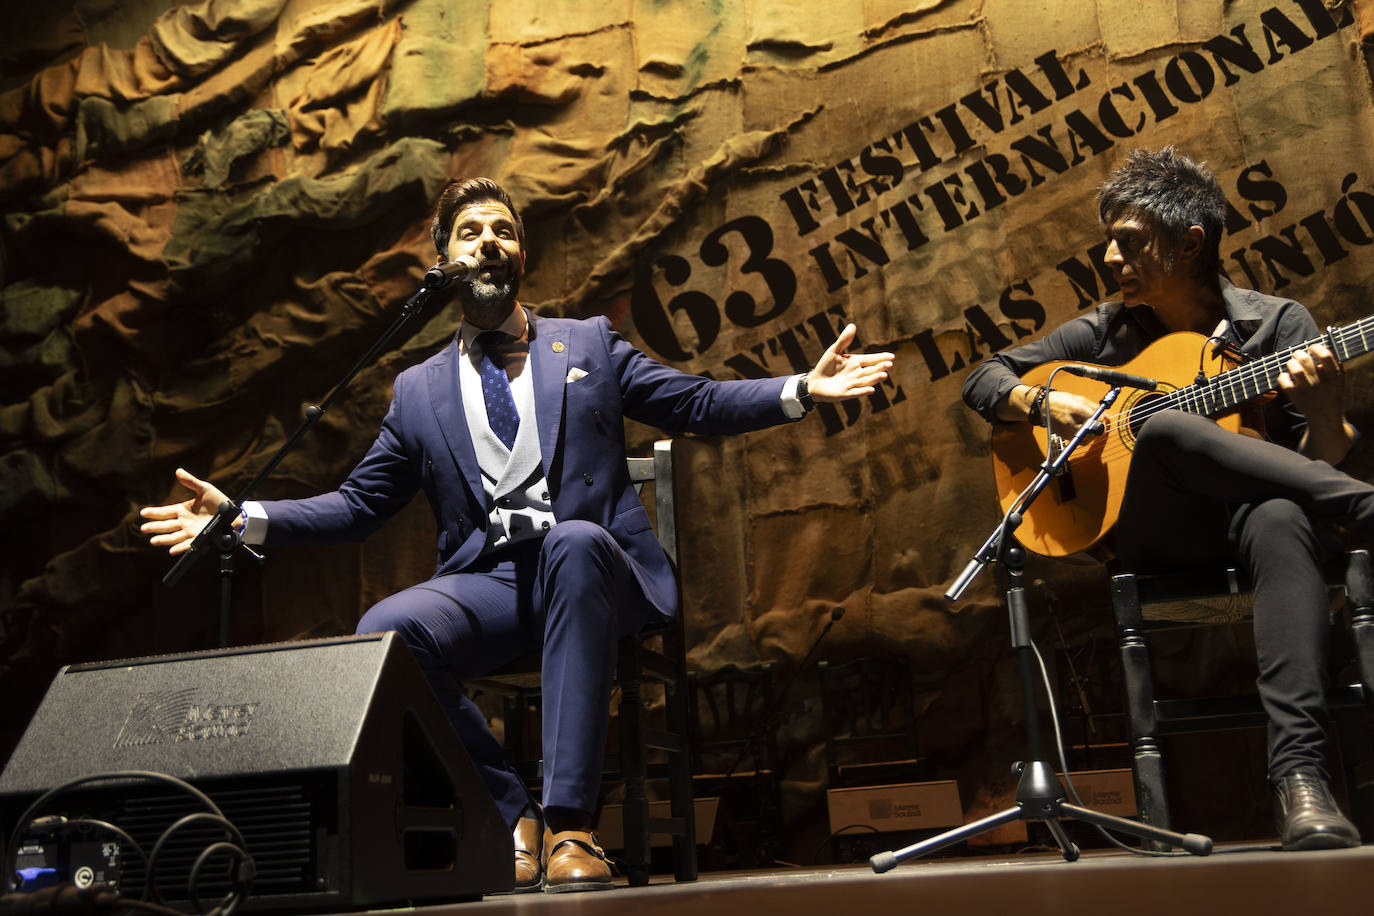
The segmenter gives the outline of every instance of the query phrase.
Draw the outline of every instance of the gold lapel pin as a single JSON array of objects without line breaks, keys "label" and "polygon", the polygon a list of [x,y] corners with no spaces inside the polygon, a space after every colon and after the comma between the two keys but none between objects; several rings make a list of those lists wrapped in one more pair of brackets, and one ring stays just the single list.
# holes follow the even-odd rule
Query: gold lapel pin
[{"label": "gold lapel pin", "polygon": [[563,342],[559,341],[554,341],[552,344],[552,350],[556,353],[561,353],[565,350],[565,346]]}]

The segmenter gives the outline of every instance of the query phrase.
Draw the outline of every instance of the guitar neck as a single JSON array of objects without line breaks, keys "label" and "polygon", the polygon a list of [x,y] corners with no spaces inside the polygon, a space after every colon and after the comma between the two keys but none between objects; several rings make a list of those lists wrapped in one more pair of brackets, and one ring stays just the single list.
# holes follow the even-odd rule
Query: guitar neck
[{"label": "guitar neck", "polygon": [[1338,328],[1330,328],[1322,335],[1254,360],[1234,369],[1223,372],[1203,382],[1179,389],[1164,396],[1167,406],[1193,413],[1209,416],[1221,413],[1277,388],[1277,380],[1293,353],[1319,343],[1324,343],[1341,363],[1369,352],[1374,346],[1374,315]]}]

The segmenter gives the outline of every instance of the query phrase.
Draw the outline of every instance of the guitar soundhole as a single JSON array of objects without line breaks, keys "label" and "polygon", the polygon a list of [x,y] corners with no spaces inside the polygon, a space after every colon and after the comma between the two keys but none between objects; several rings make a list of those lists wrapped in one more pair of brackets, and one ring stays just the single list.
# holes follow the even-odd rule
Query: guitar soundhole
[{"label": "guitar soundhole", "polygon": [[1164,396],[1158,393],[1143,393],[1125,409],[1128,438],[1133,443],[1138,436],[1140,429],[1144,424],[1160,407],[1156,402],[1160,401]]}]

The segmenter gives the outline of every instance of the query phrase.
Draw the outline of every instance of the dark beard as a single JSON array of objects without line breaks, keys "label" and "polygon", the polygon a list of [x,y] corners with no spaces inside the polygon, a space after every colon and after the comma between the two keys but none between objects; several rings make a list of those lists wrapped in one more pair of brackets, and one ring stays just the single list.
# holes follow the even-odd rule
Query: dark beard
[{"label": "dark beard", "polygon": [[476,277],[455,285],[458,297],[463,307],[463,314],[469,323],[484,329],[494,329],[504,322],[514,308],[520,280],[518,273],[510,271],[502,282],[490,283]]}]

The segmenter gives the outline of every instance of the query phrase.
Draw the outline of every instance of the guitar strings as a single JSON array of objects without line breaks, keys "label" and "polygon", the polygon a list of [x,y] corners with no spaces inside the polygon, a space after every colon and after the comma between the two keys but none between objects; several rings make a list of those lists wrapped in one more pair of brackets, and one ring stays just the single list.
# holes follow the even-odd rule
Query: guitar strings
[{"label": "guitar strings", "polygon": [[[1205,416],[1209,415],[1206,409],[1188,409],[1188,401],[1192,400],[1194,408],[1204,408],[1207,394],[1199,391],[1189,394],[1194,389],[1214,388],[1218,394],[1225,387],[1234,393],[1234,385],[1220,380],[1234,372],[1253,377],[1263,375],[1266,379],[1266,387],[1250,397],[1236,402],[1240,403],[1274,389],[1268,378],[1275,377],[1294,352],[1329,338],[1320,337],[1256,359],[1237,368],[1214,376],[1202,385],[1188,386],[1149,400],[1130,409],[1117,413],[1110,418],[1107,435],[1111,435],[1111,426],[1124,421],[1135,427],[1142,425],[1151,416],[1160,410],[1179,409]],[[1330,341],[1337,344],[1337,357],[1343,361],[1351,357],[1348,344],[1353,337],[1359,336],[1363,344],[1365,335],[1362,326],[1374,320],[1374,316],[1339,329],[1332,329]],[[1134,450],[1118,436],[1105,444],[1094,460],[1114,460]],[[1068,462],[1073,463],[1076,457],[1071,455]],[[1346,353],[1344,357],[1340,356],[1341,349]],[[1084,455],[1082,461],[1090,456]]]},{"label": "guitar strings", "polygon": [[[1068,458],[1069,465],[1090,459],[1096,462],[1113,461],[1134,450],[1118,435],[1113,437],[1113,426],[1123,422],[1137,428],[1157,412],[1169,409],[1179,409],[1205,416],[1211,415],[1204,409],[1208,395],[1236,394],[1236,383],[1225,378],[1234,373],[1245,377],[1239,381],[1241,395],[1245,393],[1245,378],[1263,377],[1267,386],[1221,409],[1227,409],[1275,389],[1271,379],[1275,379],[1293,353],[1320,342],[1335,344],[1335,356],[1342,363],[1360,353],[1351,354],[1349,345],[1358,336],[1362,348],[1359,353],[1367,352],[1369,347],[1365,331],[1366,326],[1374,326],[1374,315],[1339,328],[1330,328],[1327,334],[1255,359],[1236,368],[1219,373],[1203,383],[1180,388],[1109,416],[1105,435],[1111,437],[1100,450],[1075,453]],[[1186,402],[1191,400],[1195,409],[1189,410]]]}]

